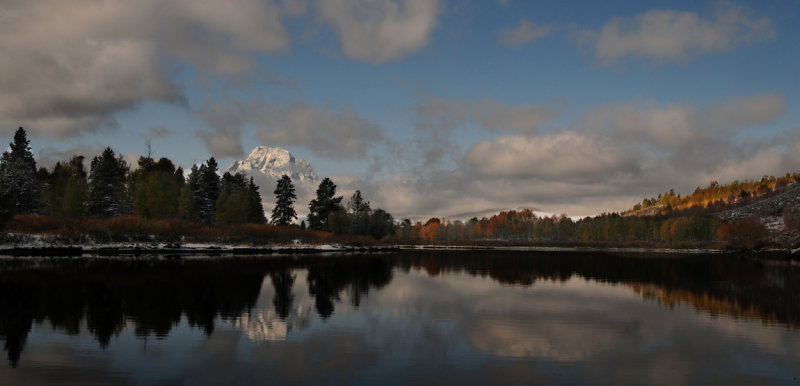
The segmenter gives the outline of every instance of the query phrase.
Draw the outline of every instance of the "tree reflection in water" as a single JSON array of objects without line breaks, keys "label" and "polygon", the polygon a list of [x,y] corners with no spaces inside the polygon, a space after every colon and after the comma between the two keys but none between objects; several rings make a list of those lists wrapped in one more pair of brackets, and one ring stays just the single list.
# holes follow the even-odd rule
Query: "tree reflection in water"
[{"label": "tree reflection in water", "polygon": [[196,260],[116,259],[4,260],[0,262],[0,335],[11,366],[16,366],[33,323],[45,323],[70,335],[79,334],[83,324],[103,348],[131,322],[136,336],[156,335],[163,338],[185,317],[190,326],[201,329],[210,336],[219,320],[234,318],[251,311],[256,305],[265,276],[269,275],[274,291],[272,302],[276,314],[284,321],[290,314],[295,300],[292,293],[296,278],[294,270],[307,269],[307,290],[320,317],[326,319],[334,315],[336,303],[344,296],[357,308],[371,289],[381,289],[392,281],[394,271],[422,271],[432,276],[460,273],[491,278],[504,285],[533,286],[539,280],[565,281],[576,275],[590,280],[621,284],[644,297],[670,307],[681,301],[709,313],[756,319],[797,329],[800,318],[800,275],[798,267],[785,264],[770,264],[753,258],[729,255],[713,256],[636,255],[630,256],[596,253],[555,252],[443,251],[405,251],[391,254],[369,255],[315,256],[295,258],[241,258]]}]

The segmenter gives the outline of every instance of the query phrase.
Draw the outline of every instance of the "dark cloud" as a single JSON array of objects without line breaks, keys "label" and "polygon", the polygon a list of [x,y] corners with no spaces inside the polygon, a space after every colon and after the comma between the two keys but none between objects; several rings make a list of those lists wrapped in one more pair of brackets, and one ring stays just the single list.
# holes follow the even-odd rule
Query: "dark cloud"
[{"label": "dark cloud", "polygon": [[0,28],[0,51],[9,53],[0,64],[0,122],[11,126],[22,125],[34,132],[58,138],[70,137],[83,132],[116,127],[115,114],[132,108],[145,101],[185,104],[181,87],[172,80],[170,63],[177,61],[191,65],[203,72],[229,77],[245,76],[253,69],[252,55],[286,50],[289,45],[289,37],[282,24],[280,8],[271,2],[254,0],[237,2],[236,6],[181,0],[155,1],[111,1],[100,4],[87,0],[80,0],[67,3],[51,0],[6,3]]}]

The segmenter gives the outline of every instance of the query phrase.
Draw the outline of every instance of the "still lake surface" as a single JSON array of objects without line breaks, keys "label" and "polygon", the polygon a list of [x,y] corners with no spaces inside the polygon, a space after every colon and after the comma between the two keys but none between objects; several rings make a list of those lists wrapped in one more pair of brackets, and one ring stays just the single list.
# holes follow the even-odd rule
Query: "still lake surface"
[{"label": "still lake surface", "polygon": [[800,265],[733,255],[680,255],[497,251],[401,251],[381,254],[234,258],[82,258],[0,259],[0,335],[7,363],[0,366],[0,384],[366,384],[800,384]]}]

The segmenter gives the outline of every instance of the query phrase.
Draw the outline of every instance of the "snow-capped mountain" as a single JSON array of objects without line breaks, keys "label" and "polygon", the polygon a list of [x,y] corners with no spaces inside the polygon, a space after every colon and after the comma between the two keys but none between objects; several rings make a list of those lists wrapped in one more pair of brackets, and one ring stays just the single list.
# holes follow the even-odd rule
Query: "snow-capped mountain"
[{"label": "snow-capped mountain", "polygon": [[312,199],[321,180],[316,174],[307,160],[300,158],[295,158],[288,150],[278,147],[256,146],[245,159],[235,161],[224,171],[233,174],[240,172],[253,177],[255,183],[259,186],[263,204],[268,220],[276,199],[273,193],[277,184],[277,180],[284,174],[291,176],[297,198],[294,206],[299,218],[305,218],[308,213],[308,203]]}]

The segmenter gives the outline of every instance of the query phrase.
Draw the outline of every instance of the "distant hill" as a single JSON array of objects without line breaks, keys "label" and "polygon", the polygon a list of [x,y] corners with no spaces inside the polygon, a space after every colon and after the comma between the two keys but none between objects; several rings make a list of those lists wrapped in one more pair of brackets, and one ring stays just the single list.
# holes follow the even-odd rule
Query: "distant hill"
[{"label": "distant hill", "polygon": [[766,227],[771,239],[778,244],[786,244],[797,245],[800,240],[800,234],[797,230],[800,219],[800,172],[792,174],[788,173],[784,177],[765,176],[757,181],[736,181],[722,186],[714,180],[705,188],[697,188],[691,194],[682,196],[671,191],[666,192],[655,198],[646,198],[632,208],[621,213],[622,216],[654,216],[658,215],[679,216],[688,213],[704,212],[726,221],[738,221],[746,219],[755,219]]}]

